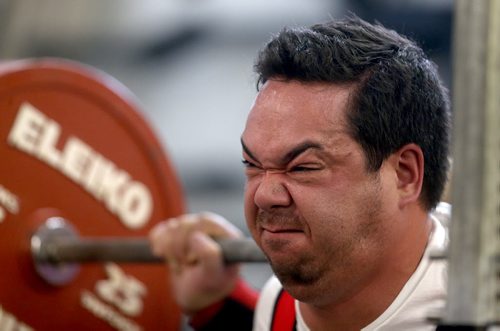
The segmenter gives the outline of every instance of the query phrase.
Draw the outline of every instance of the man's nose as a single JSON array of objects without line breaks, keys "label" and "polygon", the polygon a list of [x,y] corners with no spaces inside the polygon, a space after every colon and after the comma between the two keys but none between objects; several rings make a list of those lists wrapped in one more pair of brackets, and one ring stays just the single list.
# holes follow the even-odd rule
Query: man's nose
[{"label": "man's nose", "polygon": [[261,180],[255,192],[254,201],[255,203],[260,209],[267,210],[280,207],[288,207],[292,202],[292,198],[284,182],[284,178],[285,174],[277,172],[266,171]]}]

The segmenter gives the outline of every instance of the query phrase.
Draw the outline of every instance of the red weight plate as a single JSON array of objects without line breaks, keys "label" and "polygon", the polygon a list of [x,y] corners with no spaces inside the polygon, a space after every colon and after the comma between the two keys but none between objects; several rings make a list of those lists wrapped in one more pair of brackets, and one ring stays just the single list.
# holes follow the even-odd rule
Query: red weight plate
[{"label": "red weight plate", "polygon": [[155,222],[180,214],[184,209],[182,193],[177,178],[157,139],[138,111],[134,98],[120,83],[96,70],[71,62],[53,59],[8,62],[0,64],[0,258],[1,264],[0,287],[0,329],[7,324],[40,330],[178,330],[180,326],[180,315],[167,286],[168,275],[164,266],[148,264],[97,264],[82,265],[76,277],[68,284],[61,286],[50,285],[36,273],[30,253],[30,237],[51,215],[65,218],[82,237],[138,236],[145,237]]}]

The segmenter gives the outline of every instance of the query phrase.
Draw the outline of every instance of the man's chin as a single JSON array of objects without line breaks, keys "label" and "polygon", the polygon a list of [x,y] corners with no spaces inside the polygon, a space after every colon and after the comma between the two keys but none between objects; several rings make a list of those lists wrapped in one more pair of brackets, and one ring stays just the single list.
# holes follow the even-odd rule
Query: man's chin
[{"label": "man's chin", "polygon": [[277,263],[277,261],[271,259],[271,267],[276,275],[283,285],[296,286],[307,286],[312,285],[316,282],[316,277],[309,272],[307,272],[302,264],[298,263]]},{"label": "man's chin", "polygon": [[296,283],[298,282],[287,280],[282,281],[279,277],[278,278],[282,284],[283,288],[294,298],[299,301],[307,303],[315,300],[317,296],[313,289],[314,285],[312,284]]}]

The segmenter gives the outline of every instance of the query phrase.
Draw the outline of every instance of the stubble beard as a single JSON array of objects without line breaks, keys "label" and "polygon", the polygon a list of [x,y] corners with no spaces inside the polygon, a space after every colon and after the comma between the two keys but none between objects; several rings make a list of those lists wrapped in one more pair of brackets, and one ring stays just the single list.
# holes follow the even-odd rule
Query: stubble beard
[{"label": "stubble beard", "polygon": [[[335,295],[342,296],[345,290],[338,287],[340,283],[348,282],[357,283],[355,274],[351,274],[346,280],[346,270],[353,270],[359,268],[365,268],[366,266],[356,266],[350,258],[353,251],[367,238],[374,232],[378,231],[378,221],[380,217],[380,200],[375,197],[364,206],[361,214],[368,221],[359,225],[352,240],[337,242],[336,246],[324,245],[320,258],[313,249],[292,254],[285,260],[273,261],[271,254],[267,254],[272,270],[286,290],[294,297],[302,302],[306,302],[322,304],[322,297],[329,298],[329,293],[336,288]],[[288,212],[270,212],[259,211],[256,218],[258,226],[265,223],[282,225],[297,224],[305,224],[302,220]],[[267,250],[284,250],[289,243],[280,241],[266,243]],[[331,224],[342,224],[345,220],[337,218],[331,220]]]},{"label": "stubble beard", "polygon": [[[313,253],[304,251],[299,254],[290,254],[286,260],[277,261],[272,259],[272,251],[286,250],[287,246],[293,244],[288,241],[274,240],[265,243],[266,249],[264,251],[268,257],[272,269],[274,273],[285,287],[294,286],[309,286],[320,280],[327,266],[319,267],[315,263],[315,257]],[[282,211],[270,213],[260,210],[257,215],[256,221],[258,225],[272,224],[285,226],[290,225],[296,226],[304,223],[297,217],[289,212]]]}]

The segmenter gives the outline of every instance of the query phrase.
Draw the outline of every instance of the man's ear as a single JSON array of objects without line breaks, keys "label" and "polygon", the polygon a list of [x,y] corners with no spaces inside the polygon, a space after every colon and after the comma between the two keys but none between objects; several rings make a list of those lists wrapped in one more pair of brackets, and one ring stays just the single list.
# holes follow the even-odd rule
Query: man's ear
[{"label": "man's ear", "polygon": [[424,173],[424,158],[422,150],[418,145],[412,143],[403,146],[392,155],[395,167],[397,179],[397,187],[399,198],[399,207],[403,207],[409,203],[418,201],[422,188]]}]

